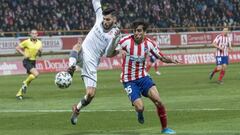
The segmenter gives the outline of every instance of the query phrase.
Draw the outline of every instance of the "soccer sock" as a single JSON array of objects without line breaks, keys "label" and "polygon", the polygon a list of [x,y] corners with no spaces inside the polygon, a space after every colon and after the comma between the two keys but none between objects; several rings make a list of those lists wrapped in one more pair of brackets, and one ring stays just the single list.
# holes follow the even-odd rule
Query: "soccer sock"
[{"label": "soccer sock", "polygon": [[162,129],[163,129],[167,128],[167,116],[166,111],[164,105],[160,105],[162,106],[157,106],[156,110],[157,108],[157,113],[161,123],[162,127]]},{"label": "soccer sock", "polygon": [[159,71],[158,70],[158,64],[156,63],[155,62],[154,67],[155,72]]},{"label": "soccer sock", "polygon": [[31,81],[35,79],[36,77],[32,74],[30,74],[24,82],[25,83],[28,85],[32,82]]},{"label": "soccer sock", "polygon": [[225,71],[223,70],[221,70],[220,75],[218,79],[219,81],[223,81],[222,80],[225,74]]},{"label": "soccer sock", "polygon": [[147,73],[150,69],[151,67],[151,64],[148,64],[146,68]]},{"label": "soccer sock", "polygon": [[79,110],[80,110],[84,107],[88,105],[90,102],[91,101],[87,100],[87,95],[85,95],[83,99],[80,99],[82,100],[78,103],[77,108]]}]

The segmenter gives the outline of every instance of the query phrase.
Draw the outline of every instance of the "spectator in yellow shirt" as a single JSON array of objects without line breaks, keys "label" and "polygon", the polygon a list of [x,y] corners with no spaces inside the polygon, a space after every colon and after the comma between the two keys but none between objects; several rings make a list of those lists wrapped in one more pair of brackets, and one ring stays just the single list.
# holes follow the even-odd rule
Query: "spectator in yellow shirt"
[{"label": "spectator in yellow shirt", "polygon": [[23,63],[23,65],[27,72],[28,76],[23,82],[23,84],[22,86],[16,95],[17,98],[21,100],[22,98],[23,100],[23,94],[26,94],[27,87],[30,85],[31,81],[38,77],[39,73],[35,66],[36,64],[36,60],[37,56],[41,56],[42,48],[42,43],[38,38],[38,34],[37,30],[33,29],[30,33],[30,38],[27,39],[21,42],[16,48],[17,52],[18,52],[24,56]]}]

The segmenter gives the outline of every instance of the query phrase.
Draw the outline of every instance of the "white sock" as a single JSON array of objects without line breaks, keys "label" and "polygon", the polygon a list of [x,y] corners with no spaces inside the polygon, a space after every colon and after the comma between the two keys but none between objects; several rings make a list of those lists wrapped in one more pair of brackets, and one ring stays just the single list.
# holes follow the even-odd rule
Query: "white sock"
[{"label": "white sock", "polygon": [[[84,107],[82,104],[81,99],[77,106],[77,109],[80,110]],[[86,96],[85,94],[84,99],[87,100],[87,95]]]}]

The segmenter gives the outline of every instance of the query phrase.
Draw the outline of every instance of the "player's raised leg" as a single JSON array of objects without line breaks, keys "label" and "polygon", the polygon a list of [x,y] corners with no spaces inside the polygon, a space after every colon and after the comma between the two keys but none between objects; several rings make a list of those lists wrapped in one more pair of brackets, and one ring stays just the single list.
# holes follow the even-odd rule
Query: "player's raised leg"
[{"label": "player's raised leg", "polygon": [[157,113],[161,123],[162,129],[161,133],[166,134],[174,134],[177,133],[173,130],[167,127],[167,115],[165,107],[162,103],[160,99],[159,93],[158,92],[156,86],[152,86],[149,90],[148,92],[148,96],[155,105],[156,107]]}]

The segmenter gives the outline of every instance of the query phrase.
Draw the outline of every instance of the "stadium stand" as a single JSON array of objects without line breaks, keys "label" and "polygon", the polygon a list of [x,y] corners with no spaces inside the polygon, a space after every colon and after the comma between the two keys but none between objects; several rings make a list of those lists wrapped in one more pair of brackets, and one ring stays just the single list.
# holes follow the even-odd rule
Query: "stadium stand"
[{"label": "stadium stand", "polygon": [[[113,0],[102,0],[104,7],[111,6],[118,10],[120,23],[121,28],[128,28],[131,21],[137,17],[144,17],[152,24],[150,28],[169,28],[165,31],[171,32],[182,31],[197,31],[196,27],[208,27],[202,30],[209,31],[219,30],[218,27],[226,25],[231,26],[233,30],[237,30],[240,28],[235,26],[240,26],[240,4],[239,0],[166,0]],[[92,27],[95,19],[93,9],[91,4],[91,0],[31,0],[33,1],[25,0],[1,0],[0,7],[0,36],[8,36],[2,32],[19,32],[28,31],[32,28],[36,28],[40,31],[56,31],[61,30],[65,31],[78,30],[87,30]],[[173,29],[179,27],[181,29]],[[58,34],[65,34],[63,33],[55,33]]]}]

